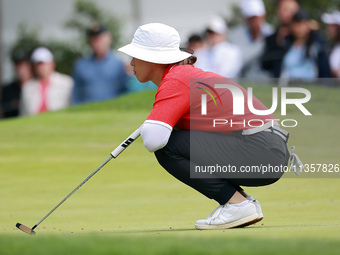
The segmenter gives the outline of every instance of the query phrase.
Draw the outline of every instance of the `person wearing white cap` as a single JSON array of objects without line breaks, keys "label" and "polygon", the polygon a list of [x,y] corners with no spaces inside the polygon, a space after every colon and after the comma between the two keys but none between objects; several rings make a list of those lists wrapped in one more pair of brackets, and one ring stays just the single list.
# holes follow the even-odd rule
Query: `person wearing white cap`
[{"label": "person wearing white cap", "polygon": [[245,25],[242,25],[230,32],[230,36],[231,42],[239,46],[241,50],[243,58],[243,67],[241,77],[250,78],[268,78],[270,74],[261,69],[260,58],[263,52],[265,43],[265,37],[269,36],[273,31],[272,27],[267,23],[265,21],[266,12],[264,4],[262,0],[243,0],[241,3],[241,13],[245,21]]},{"label": "person wearing white cap", "polygon": [[202,69],[206,71],[211,71],[229,78],[235,78],[239,77],[242,66],[242,55],[240,50],[237,46],[230,43],[226,41],[227,37],[228,28],[226,23],[224,19],[219,16],[214,16],[209,22],[206,31],[206,43],[205,47],[196,51],[195,54],[197,57],[197,61],[195,64],[195,66]]},{"label": "person wearing white cap", "polygon": [[324,23],[328,25],[328,32],[332,42],[331,52],[329,58],[330,65],[332,72],[333,77],[338,78],[340,78],[340,11],[334,11],[331,13],[324,13],[321,18]]},{"label": "person wearing white cap", "polygon": [[[207,218],[195,222],[196,229],[213,229],[230,228],[249,225],[262,220],[263,216],[260,203],[244,192],[240,186],[263,186],[271,184],[279,180],[283,174],[283,171],[259,173],[251,173],[244,171],[230,171],[215,173],[203,170],[211,166],[231,166],[236,169],[253,166],[268,165],[284,168],[287,164],[291,155],[287,148],[288,133],[267,119],[275,119],[272,114],[260,115],[255,115],[247,107],[242,114],[233,114],[233,94],[243,95],[246,102],[248,98],[247,91],[241,86],[226,77],[194,67],[196,58],[189,52],[180,48],[180,36],[174,28],[160,23],[150,23],[139,27],[136,31],[131,43],[117,50],[132,57],[131,64],[135,75],[140,82],[152,81],[158,88],[152,110],[140,129],[144,145],[149,151],[154,153],[158,161],[170,174],[209,198],[214,200],[220,204]],[[269,110],[262,102],[253,96],[254,108],[260,110]],[[214,125],[213,120],[221,116],[229,120],[222,125]],[[218,88],[216,84],[228,84],[230,90],[223,87]],[[249,124],[251,118],[253,122]]]},{"label": "person wearing white cap", "polygon": [[48,111],[60,110],[70,105],[73,85],[73,81],[71,77],[57,72],[55,70],[54,56],[50,50],[44,47],[38,47],[32,52],[31,59],[32,67],[35,78],[30,81],[26,82],[22,89],[20,111],[20,115],[26,116],[33,115]]},{"label": "person wearing white cap", "polygon": [[19,112],[21,93],[22,88],[26,82],[32,80],[32,72],[28,52],[20,48],[14,50],[11,57],[13,64],[15,74],[15,78],[8,84],[4,86],[0,86],[0,118],[10,118],[19,116]]}]

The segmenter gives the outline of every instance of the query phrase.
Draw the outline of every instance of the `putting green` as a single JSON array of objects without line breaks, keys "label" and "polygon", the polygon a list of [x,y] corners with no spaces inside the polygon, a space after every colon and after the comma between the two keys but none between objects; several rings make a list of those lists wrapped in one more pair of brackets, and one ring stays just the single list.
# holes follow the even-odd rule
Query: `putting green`
[{"label": "putting green", "polygon": [[[245,189],[261,202],[265,217],[263,221],[255,225],[242,229],[207,231],[194,230],[194,220],[206,217],[217,205],[176,180],[158,165],[154,156],[145,149],[140,138],[117,158],[108,164],[38,227],[36,236],[29,236],[14,227],[17,222],[31,227],[36,223],[89,174],[108,157],[110,152],[137,128],[143,122],[152,106],[154,92],[145,92],[128,95],[111,101],[73,107],[64,111],[47,113],[34,117],[13,119],[0,122],[0,185],[1,189],[0,204],[0,254],[172,254],[176,253],[191,254],[217,254],[221,253],[254,254],[338,254],[340,247],[340,178],[304,178],[303,174],[298,178],[284,178],[272,186]],[[304,163],[316,163],[339,164],[340,151],[338,129],[340,125],[339,106],[340,90],[315,87],[309,87],[313,98],[306,106],[314,116],[304,117],[300,111],[291,106],[285,119],[296,119],[299,123],[297,127],[287,129],[291,134],[289,146],[296,145],[296,152]],[[271,92],[267,86],[254,89],[254,94],[269,105]]]}]

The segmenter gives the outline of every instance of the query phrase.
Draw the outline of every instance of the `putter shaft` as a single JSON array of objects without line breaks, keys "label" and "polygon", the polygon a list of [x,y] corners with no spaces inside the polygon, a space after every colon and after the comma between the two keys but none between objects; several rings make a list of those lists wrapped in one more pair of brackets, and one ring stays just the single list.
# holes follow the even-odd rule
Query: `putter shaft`
[{"label": "putter shaft", "polygon": [[63,199],[49,212],[36,224],[32,227],[32,231],[33,230],[43,221],[54,211],[65,201],[74,193],[84,184],[94,175],[104,166],[113,158],[110,154],[110,157],[109,157],[97,168],[86,178],[75,188]]},{"label": "putter shaft", "polygon": [[113,158],[116,158],[121,153],[135,140],[140,136],[140,127],[134,131],[130,136],[115,149],[111,152],[110,156],[98,167],[87,177],[75,188],[64,198],[50,211],[37,223],[30,229],[27,227],[19,223],[17,223],[16,227],[27,233],[30,232],[27,230],[31,230],[34,234],[36,232],[32,231],[42,222],[53,212],[85,183],[103,167]]}]

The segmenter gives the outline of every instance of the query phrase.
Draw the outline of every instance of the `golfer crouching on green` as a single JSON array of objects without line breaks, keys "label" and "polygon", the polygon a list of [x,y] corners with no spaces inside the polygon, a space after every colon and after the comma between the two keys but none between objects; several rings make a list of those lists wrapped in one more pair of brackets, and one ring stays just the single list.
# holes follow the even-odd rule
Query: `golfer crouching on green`
[{"label": "golfer crouching on green", "polygon": [[[248,102],[247,97],[247,91],[239,85],[225,77],[193,67],[196,59],[188,50],[180,49],[180,38],[178,32],[172,27],[158,23],[151,23],[139,27],[136,31],[132,42],[118,50],[132,57],[131,65],[138,80],[142,83],[152,81],[158,88],[152,110],[141,128],[141,135],[145,146],[150,152],[154,152],[158,161],[170,174],[209,198],[216,201],[220,204],[207,218],[196,221],[195,225],[196,229],[215,229],[230,228],[250,225],[263,219],[260,203],[251,196],[245,193],[241,186],[263,186],[271,184],[279,180],[284,171],[269,172],[255,172],[239,171],[256,166],[268,166],[273,168],[286,167],[291,156],[287,148],[288,133],[279,126],[273,115],[254,115],[244,103],[244,114],[233,115],[233,95],[230,89],[224,89],[214,87],[217,82],[231,85],[243,93],[244,102]],[[208,166],[232,167],[237,173],[228,172],[217,174],[204,171]],[[253,96],[252,101],[255,110],[268,110],[262,102]],[[215,125],[214,120],[222,115],[224,119],[233,121],[228,125]]]}]

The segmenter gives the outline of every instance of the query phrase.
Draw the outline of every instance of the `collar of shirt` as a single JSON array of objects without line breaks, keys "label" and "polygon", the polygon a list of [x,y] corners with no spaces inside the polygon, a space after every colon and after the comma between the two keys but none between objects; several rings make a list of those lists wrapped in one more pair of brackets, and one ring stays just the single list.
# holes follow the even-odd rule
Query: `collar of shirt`
[{"label": "collar of shirt", "polygon": [[96,57],[95,53],[92,53],[91,55],[91,59],[95,61],[106,61],[112,54],[113,53],[109,50],[106,54],[104,58],[99,58],[101,59],[96,58]]},{"label": "collar of shirt", "polygon": [[169,64],[165,71],[164,72],[161,79],[162,81],[164,78],[174,66],[178,65],[176,64]]}]

